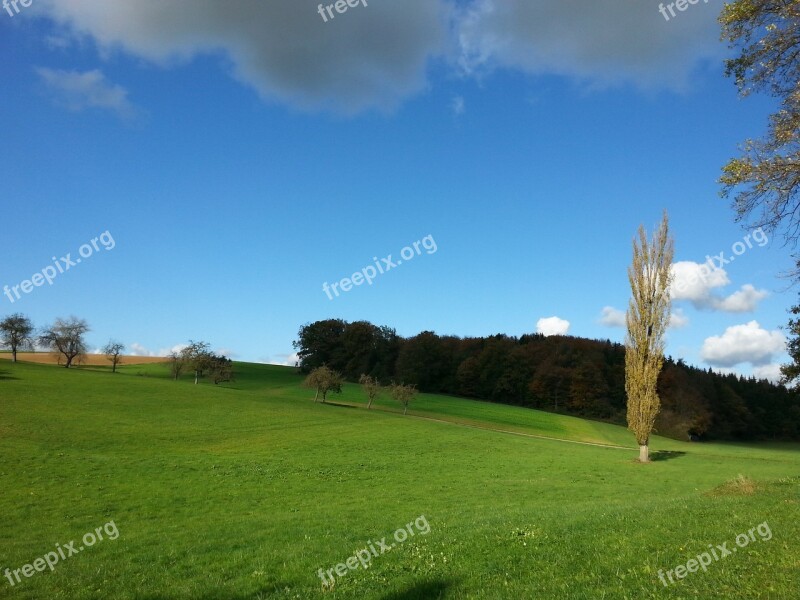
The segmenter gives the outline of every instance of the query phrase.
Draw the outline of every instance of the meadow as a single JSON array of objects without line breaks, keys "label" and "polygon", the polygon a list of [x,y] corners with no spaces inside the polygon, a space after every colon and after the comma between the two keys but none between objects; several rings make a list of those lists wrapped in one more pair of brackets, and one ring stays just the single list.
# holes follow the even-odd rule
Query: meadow
[{"label": "meadow", "polygon": [[[13,585],[0,577],[0,598],[84,600],[98,598],[155,600],[334,599],[448,599],[549,598],[588,599],[695,598],[797,598],[800,584],[800,465],[797,444],[688,443],[657,437],[652,440],[655,462],[639,465],[632,435],[622,427],[537,411],[422,393],[406,415],[386,397],[368,410],[361,387],[350,384],[322,405],[293,368],[237,363],[237,381],[217,386],[170,380],[167,364],[123,365],[115,375],[102,366],[67,370],[49,365],[1,362],[0,367],[0,569],[15,570],[113,520],[120,533]],[[423,515],[431,528],[386,552],[323,587],[318,570],[327,570]],[[657,572],[674,569],[716,545],[736,546],[734,539],[766,521],[772,534],[664,587]]]}]

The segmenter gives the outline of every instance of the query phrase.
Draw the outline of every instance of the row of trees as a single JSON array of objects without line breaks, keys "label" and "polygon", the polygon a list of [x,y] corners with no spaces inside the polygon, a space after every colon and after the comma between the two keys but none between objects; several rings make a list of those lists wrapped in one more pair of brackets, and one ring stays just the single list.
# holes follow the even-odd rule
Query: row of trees
[{"label": "row of trees", "polygon": [[[351,323],[336,319],[316,322],[301,327],[297,344],[300,370],[308,374],[323,363],[350,381],[358,381],[363,373],[385,384],[393,380],[413,385],[422,392],[451,394],[626,424],[625,349],[621,344],[573,337],[532,334],[515,337],[501,334],[479,338],[441,336],[428,330],[410,338],[399,337],[391,328],[376,326],[364,321]],[[684,440],[690,435],[719,439],[800,439],[800,398],[783,386],[734,375],[723,375],[690,366],[666,356],[658,381],[661,410],[655,422],[655,430],[660,434]],[[354,344],[353,339],[366,339],[362,344]]]},{"label": "row of trees", "polygon": [[[59,354],[59,360],[63,359],[63,363],[66,368],[70,368],[74,363],[79,363],[81,358],[87,351],[85,340],[85,336],[91,329],[85,320],[72,316],[68,318],[58,318],[50,325],[44,327],[37,333],[31,320],[23,314],[16,313],[0,320],[0,346],[10,349],[13,363],[17,361],[17,352],[27,350],[32,350],[37,346],[48,349]],[[116,343],[112,341],[105,347],[113,353],[113,360],[114,370],[119,362],[121,348],[117,349]]]},{"label": "row of trees", "polygon": [[[86,334],[91,330],[87,321],[73,316],[66,318],[58,318],[50,325],[37,332],[31,320],[23,314],[17,313],[0,320],[0,347],[9,349],[12,354],[12,361],[16,363],[18,351],[32,350],[37,347],[50,350],[59,354],[59,362],[67,368],[80,363],[87,352]],[[172,376],[176,381],[183,372],[188,370],[193,372],[195,384],[202,378],[207,377],[216,384],[233,380],[233,363],[229,358],[211,352],[209,343],[190,341],[187,347],[169,354]],[[115,340],[110,340],[100,351],[112,363],[112,373],[121,364],[125,345]]]},{"label": "row of trees", "polygon": [[[377,378],[364,374],[358,378],[368,398],[368,410],[386,388],[391,397],[404,407],[404,415],[406,414],[409,406],[416,396],[417,390],[415,386],[392,382],[385,388]],[[322,403],[326,402],[328,393],[341,393],[343,384],[345,380],[341,373],[330,368],[326,364],[313,369],[306,378],[305,385],[316,390],[315,401],[316,403],[322,393]]]}]

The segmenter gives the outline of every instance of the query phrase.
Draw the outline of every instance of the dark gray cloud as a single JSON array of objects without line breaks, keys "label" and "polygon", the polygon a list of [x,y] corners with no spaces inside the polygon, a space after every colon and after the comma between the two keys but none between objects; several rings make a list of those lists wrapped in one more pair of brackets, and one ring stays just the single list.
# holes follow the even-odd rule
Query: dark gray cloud
[{"label": "dark gray cloud", "polygon": [[102,2],[95,0],[40,0],[39,12],[66,26],[68,31],[93,38],[105,54],[118,50],[165,65],[186,61],[199,54],[222,54],[230,59],[234,76],[257,89],[265,98],[307,109],[329,109],[337,112],[354,113],[370,108],[389,109],[426,86],[426,66],[431,58],[441,54],[446,44],[448,8],[436,0],[367,0],[325,22],[317,11],[318,3],[312,0],[138,0],[130,2]]},{"label": "dark gray cloud", "polygon": [[460,63],[467,73],[500,67],[510,68],[534,74],[556,74],[569,76],[600,86],[631,83],[643,88],[658,87],[680,88],[686,84],[688,76],[699,60],[719,57],[724,49],[719,41],[719,27],[716,22],[722,2],[696,3],[667,22],[658,10],[659,3],[652,0],[606,0],[594,2],[585,0],[476,0],[461,16],[459,29]]},{"label": "dark gray cloud", "polygon": [[371,109],[388,110],[426,89],[429,66],[437,59],[471,75],[503,67],[531,74],[559,74],[602,85],[632,83],[644,87],[681,87],[696,64],[704,58],[717,58],[722,51],[715,19],[722,5],[700,2],[667,22],[658,11],[658,3],[647,0],[474,0],[457,4],[444,0],[366,0],[325,22],[317,12],[318,2],[311,0],[141,0],[126,2],[105,2],[97,0],[39,0],[30,8],[60,25],[59,37],[78,36],[94,40],[104,57],[120,52],[170,67],[204,54],[226,56],[234,78],[256,89],[266,99],[306,110],[327,110],[348,115]]}]

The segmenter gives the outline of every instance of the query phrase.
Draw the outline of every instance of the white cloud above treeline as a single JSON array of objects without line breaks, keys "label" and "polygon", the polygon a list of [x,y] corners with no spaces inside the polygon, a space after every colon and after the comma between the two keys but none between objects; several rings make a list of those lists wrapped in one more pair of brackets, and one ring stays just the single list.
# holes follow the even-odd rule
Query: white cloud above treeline
[{"label": "white cloud above treeline", "polygon": [[568,333],[570,326],[570,322],[555,316],[551,317],[541,318],[537,321],[537,332],[546,336],[565,335]]}]

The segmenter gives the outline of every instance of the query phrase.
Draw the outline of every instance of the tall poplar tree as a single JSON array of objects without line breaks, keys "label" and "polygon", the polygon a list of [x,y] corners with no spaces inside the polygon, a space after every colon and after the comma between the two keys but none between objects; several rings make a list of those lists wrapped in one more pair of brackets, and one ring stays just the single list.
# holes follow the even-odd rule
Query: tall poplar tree
[{"label": "tall poplar tree", "polygon": [[644,463],[649,462],[649,439],[660,408],[660,401],[657,391],[657,383],[664,359],[664,335],[670,319],[671,305],[669,289],[674,249],[674,243],[669,233],[668,217],[665,211],[660,225],[649,241],[644,227],[640,226],[638,235],[633,242],[633,261],[628,270],[628,274],[632,295],[626,315],[627,333],[625,343],[625,386],[627,397],[627,417],[628,427],[634,434],[640,449],[639,461]]}]

